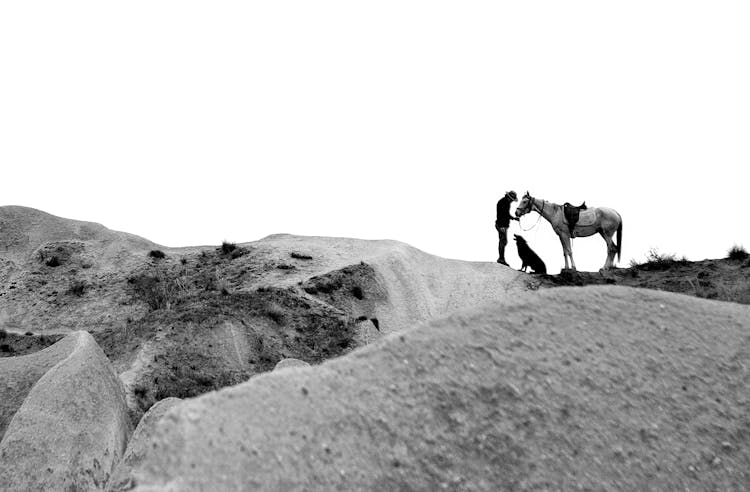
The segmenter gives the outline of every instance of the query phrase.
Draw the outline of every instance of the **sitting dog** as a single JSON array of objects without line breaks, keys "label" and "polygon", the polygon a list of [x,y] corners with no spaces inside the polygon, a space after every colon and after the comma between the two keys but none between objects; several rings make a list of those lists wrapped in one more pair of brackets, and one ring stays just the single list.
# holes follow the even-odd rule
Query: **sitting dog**
[{"label": "sitting dog", "polygon": [[542,260],[528,245],[526,241],[522,236],[514,234],[514,238],[517,244],[518,254],[522,261],[522,266],[520,271],[526,271],[527,267],[531,267],[533,269],[533,273],[541,273],[546,274],[546,265]]}]

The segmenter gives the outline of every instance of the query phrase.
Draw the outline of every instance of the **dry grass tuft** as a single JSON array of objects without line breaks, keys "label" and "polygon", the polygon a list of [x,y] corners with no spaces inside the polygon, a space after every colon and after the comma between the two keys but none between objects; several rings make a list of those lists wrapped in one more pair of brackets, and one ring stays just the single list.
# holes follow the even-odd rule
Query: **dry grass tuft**
[{"label": "dry grass tuft", "polygon": [[729,249],[727,259],[735,261],[743,261],[750,258],[750,255],[744,247],[740,245],[735,245]]}]

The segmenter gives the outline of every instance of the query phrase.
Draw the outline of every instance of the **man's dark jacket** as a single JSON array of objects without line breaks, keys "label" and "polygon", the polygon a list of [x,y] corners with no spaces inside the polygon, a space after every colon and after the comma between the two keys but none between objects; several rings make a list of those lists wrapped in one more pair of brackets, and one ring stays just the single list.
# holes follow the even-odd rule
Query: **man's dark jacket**
[{"label": "man's dark jacket", "polygon": [[510,214],[510,207],[512,200],[506,195],[497,202],[497,212],[496,227],[509,227],[510,222],[513,218]]}]

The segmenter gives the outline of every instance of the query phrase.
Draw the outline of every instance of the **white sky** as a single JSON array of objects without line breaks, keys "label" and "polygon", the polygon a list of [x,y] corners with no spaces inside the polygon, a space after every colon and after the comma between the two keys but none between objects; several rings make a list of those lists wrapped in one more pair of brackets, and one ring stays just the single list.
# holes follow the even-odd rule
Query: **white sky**
[{"label": "white sky", "polygon": [[[97,222],[171,247],[251,241],[273,233],[397,239],[442,257],[492,261],[496,260],[495,203],[508,188],[557,202],[579,202],[616,208],[624,218],[623,267],[632,259],[642,260],[650,247],[694,260],[723,257],[734,243],[750,247],[746,194],[750,143],[750,4],[744,1],[516,2],[403,1],[149,2],[3,2],[0,6],[0,203],[30,206],[64,217]],[[561,245],[545,220],[524,235],[553,272],[562,266]],[[604,264],[605,244],[598,236],[573,242],[578,269],[595,270]],[[512,240],[507,255],[512,266],[520,267]],[[523,218],[524,229],[533,226],[538,215]]]}]

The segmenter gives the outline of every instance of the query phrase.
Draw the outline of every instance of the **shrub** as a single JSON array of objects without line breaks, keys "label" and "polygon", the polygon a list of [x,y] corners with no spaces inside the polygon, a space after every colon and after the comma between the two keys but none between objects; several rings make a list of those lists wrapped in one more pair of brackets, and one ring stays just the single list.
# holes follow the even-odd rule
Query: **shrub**
[{"label": "shrub", "polygon": [[359,286],[354,286],[351,290],[352,294],[355,298],[359,300],[363,300],[364,298],[364,293],[361,287]]},{"label": "shrub", "polygon": [[61,263],[58,257],[56,256],[51,256],[45,263],[46,265],[50,267],[57,267],[61,265]]},{"label": "shrub", "polygon": [[0,329],[0,340],[5,339],[7,336],[7,331],[4,329]]},{"label": "shrub", "polygon": [[156,259],[162,259],[166,257],[165,253],[163,251],[159,250],[153,250],[149,252],[149,257]]},{"label": "shrub", "polygon": [[750,253],[747,252],[743,246],[734,245],[728,252],[727,258],[730,260],[742,261],[750,257]]},{"label": "shrub", "polygon": [[312,256],[304,254],[297,252],[292,252],[291,255],[292,258],[303,260],[312,260]]},{"label": "shrub", "polygon": [[274,302],[269,302],[264,309],[264,313],[278,325],[284,325],[286,322],[286,313],[284,309],[278,304]]},{"label": "shrub", "polygon": [[226,255],[230,254],[237,249],[237,247],[235,243],[224,241],[223,243],[222,241],[221,249],[222,253]]},{"label": "shrub", "polygon": [[136,295],[142,300],[147,303],[151,310],[170,309],[181,301],[184,288],[178,281],[165,277],[144,274],[135,277],[131,277],[128,281],[133,287]]},{"label": "shrub", "polygon": [[650,271],[655,270],[667,270],[675,266],[689,264],[687,258],[683,257],[679,259],[673,254],[667,254],[659,253],[658,249],[654,248],[651,248],[646,255],[646,262],[641,264],[631,262],[631,266],[642,270],[646,270]]},{"label": "shrub", "polygon": [[81,297],[84,293],[86,289],[86,285],[84,281],[75,280],[70,283],[68,293],[76,296]]}]

